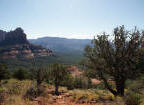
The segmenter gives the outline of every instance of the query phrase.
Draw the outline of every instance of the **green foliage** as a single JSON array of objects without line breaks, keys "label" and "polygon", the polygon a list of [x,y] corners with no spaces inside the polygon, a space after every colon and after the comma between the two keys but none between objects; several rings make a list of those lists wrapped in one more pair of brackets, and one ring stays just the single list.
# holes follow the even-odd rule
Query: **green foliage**
[{"label": "green foliage", "polygon": [[20,68],[25,69],[33,69],[35,67],[39,68],[40,67],[47,67],[49,65],[57,62],[67,64],[77,64],[78,61],[82,58],[83,58],[82,54],[68,54],[56,52],[55,54],[54,52],[54,56],[41,57],[37,57],[33,59],[16,58],[15,60],[11,59],[0,59],[0,63],[2,63],[6,64],[11,71],[14,70],[16,70]]},{"label": "green foliage", "polygon": [[132,93],[129,94],[124,98],[125,102],[126,105],[140,105],[142,103],[141,98],[141,96],[137,93],[130,92]]},{"label": "green foliage", "polygon": [[21,83],[19,82],[17,82],[11,86],[8,90],[8,94],[12,95],[13,94],[20,94],[22,90]]},{"label": "green foliage", "polygon": [[67,76],[69,73],[65,66],[62,64],[54,63],[56,64],[52,64],[51,67],[51,76],[54,78],[55,82],[59,83],[65,79],[66,77],[67,79]]},{"label": "green foliage", "polygon": [[[113,38],[111,41],[109,40],[111,36],[104,33],[102,35],[98,35],[96,39],[95,37],[93,41],[92,39],[92,45],[86,46],[84,56],[88,59],[84,62],[83,66],[93,70],[95,71],[99,79],[102,79],[104,83],[106,88],[117,97],[117,95],[124,96],[124,93],[125,83],[127,79],[133,79],[139,76],[141,72],[140,70],[142,70],[138,66],[144,54],[143,47],[144,39],[143,41],[144,36],[144,32],[141,32],[135,28],[133,32],[130,32],[126,30],[124,26],[120,26],[120,27],[115,28],[113,34]],[[112,88],[108,81],[106,80],[111,79],[116,82],[115,83],[116,90]]]},{"label": "green foliage", "polygon": [[77,89],[85,89],[92,88],[92,84],[90,79],[89,78],[81,77],[74,77],[70,75],[68,75],[66,79],[63,81],[62,81],[61,85],[64,86],[66,86],[68,90]]},{"label": "green foliage", "polygon": [[88,88],[88,86],[87,82],[84,78],[80,77],[75,77],[74,82],[74,88],[77,88],[84,89]]},{"label": "green foliage", "polygon": [[140,77],[135,80],[127,80],[126,83],[126,87],[128,90],[129,91],[135,92],[136,93],[143,94],[144,86],[144,84],[143,77]]},{"label": "green foliage", "polygon": [[20,81],[16,79],[9,79],[7,82],[2,84],[2,86],[6,91],[6,92],[9,96],[16,95],[14,96],[19,95],[24,95],[25,93],[29,88],[30,87],[32,87],[30,86],[35,84],[35,81],[26,80]]},{"label": "green foliage", "polygon": [[45,92],[45,89],[42,85],[38,87],[36,85],[32,85],[26,92],[24,96],[24,98],[28,98],[28,99],[32,100],[37,97],[41,95]]},{"label": "green foliage", "polygon": [[10,73],[6,65],[2,64],[0,64],[0,82],[2,79],[6,79],[10,78]]},{"label": "green foliage", "polygon": [[37,86],[39,86],[43,81],[47,80],[48,76],[48,70],[43,68],[39,68],[35,69],[31,69],[31,79],[35,79],[37,82]]},{"label": "green foliage", "polygon": [[87,82],[88,82],[87,86],[88,84],[87,88],[92,88],[92,83],[91,78],[88,78]]},{"label": "green foliage", "polygon": [[32,100],[38,96],[39,96],[38,93],[38,88],[35,86],[33,86],[29,88],[24,96],[24,98],[28,98],[28,99]]},{"label": "green foliage", "polygon": [[15,71],[13,75],[13,77],[20,80],[29,79],[30,77],[30,73],[26,70],[22,69],[18,69],[20,70]]},{"label": "green foliage", "polygon": [[103,83],[99,83],[101,84],[92,85],[92,88],[104,90],[105,89],[105,85]]},{"label": "green foliage", "polygon": [[62,81],[61,85],[64,86],[66,86],[68,90],[71,90],[75,88],[74,85],[74,77],[71,75],[69,73],[64,81]]},{"label": "green foliage", "polygon": [[59,85],[60,87],[61,82],[65,80],[67,77],[67,76],[69,73],[65,66],[62,64],[54,63],[56,64],[52,64],[51,67],[51,72],[50,72],[52,77],[54,81],[55,87],[55,92],[58,96],[59,93],[58,90]]},{"label": "green foliage", "polygon": [[95,70],[89,69],[91,70],[85,70],[84,75],[89,78],[96,78],[97,76],[96,77],[97,73]]}]

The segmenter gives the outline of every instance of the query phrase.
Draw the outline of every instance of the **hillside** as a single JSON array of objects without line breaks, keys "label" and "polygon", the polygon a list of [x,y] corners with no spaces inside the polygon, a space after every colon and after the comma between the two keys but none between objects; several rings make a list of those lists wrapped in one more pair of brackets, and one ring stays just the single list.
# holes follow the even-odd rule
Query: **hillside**
[{"label": "hillside", "polygon": [[83,57],[83,54],[85,46],[90,44],[91,42],[91,40],[87,39],[71,39],[56,37],[42,37],[44,38],[33,39],[29,39],[30,42],[34,44],[40,45],[46,48],[51,49],[52,49],[53,53],[55,54],[57,58],[56,60],[63,63],[70,64],[75,64],[79,62]]},{"label": "hillside", "polygon": [[47,48],[49,48],[56,52],[64,53],[71,54],[69,53],[82,54],[84,50],[84,48],[85,46],[90,44],[91,42],[91,40],[87,39],[71,39],[56,37],[45,37],[41,38],[35,39],[30,39],[29,41],[34,44],[37,44]]}]

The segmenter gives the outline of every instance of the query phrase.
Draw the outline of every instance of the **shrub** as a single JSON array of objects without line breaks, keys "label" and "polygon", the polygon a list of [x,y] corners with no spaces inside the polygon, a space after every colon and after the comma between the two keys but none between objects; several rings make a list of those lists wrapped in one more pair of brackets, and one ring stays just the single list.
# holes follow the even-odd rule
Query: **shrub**
[{"label": "shrub", "polygon": [[29,79],[29,75],[30,75],[28,71],[21,69],[18,70],[14,72],[13,77],[19,80]]},{"label": "shrub", "polygon": [[99,99],[99,95],[95,94],[93,91],[85,90],[74,90],[70,92],[72,95],[70,98],[71,101],[75,101],[77,103],[81,103],[79,104],[84,103],[91,103],[93,101],[97,101]]},{"label": "shrub", "polygon": [[87,81],[83,79],[81,78],[83,77],[75,77],[74,82],[74,88],[87,88],[88,86]]},{"label": "shrub", "polygon": [[6,91],[2,88],[0,88],[0,105],[2,105],[4,102],[6,98]]},{"label": "shrub", "polygon": [[98,84],[94,84],[93,83],[92,88],[98,89],[100,89],[104,90],[105,89],[105,85],[102,83]]},{"label": "shrub", "polygon": [[86,89],[91,87],[91,83],[90,85],[89,82],[86,78],[78,77],[72,77],[70,74],[62,83],[61,85],[64,86],[66,86],[68,90],[76,89],[80,88],[78,89]]},{"label": "shrub", "polygon": [[143,102],[141,102],[141,98],[139,94],[135,93],[130,93],[129,95],[125,97],[125,104],[128,105],[139,105]]},{"label": "shrub", "polygon": [[64,81],[63,81],[61,85],[64,86],[66,86],[68,90],[70,90],[74,89],[74,77],[73,77],[70,75],[68,75]]},{"label": "shrub", "polygon": [[35,83],[34,81],[26,80],[20,81],[16,79],[10,79],[7,81],[8,82],[4,84],[3,82],[3,86],[6,90],[9,95],[10,93],[10,97],[12,95],[24,95],[29,88],[29,86],[30,88],[32,84],[36,84]]},{"label": "shrub", "polygon": [[6,79],[10,78],[10,73],[6,65],[2,64],[0,64],[0,83],[2,79]]},{"label": "shrub", "polygon": [[88,87],[86,88],[92,88],[92,83],[91,78],[88,78]]},{"label": "shrub", "polygon": [[32,100],[37,97],[41,95],[43,92],[44,94],[45,89],[41,86],[37,87],[38,86],[33,86],[29,88],[26,93],[25,92],[24,98],[28,98],[28,99]]},{"label": "shrub", "polygon": [[39,69],[31,69],[30,73],[31,71],[31,79],[35,79],[37,83],[37,89],[41,84],[42,82],[48,80],[48,78],[49,74],[48,76],[49,71],[47,69],[41,68],[37,68]]},{"label": "shrub", "polygon": [[32,100],[38,96],[38,91],[37,87],[32,86],[32,87],[29,88],[24,96],[24,98],[28,98],[28,99]]},{"label": "shrub", "polygon": [[15,84],[14,84],[8,89],[8,93],[11,94],[20,94],[22,90],[21,83],[19,82],[15,82]]}]

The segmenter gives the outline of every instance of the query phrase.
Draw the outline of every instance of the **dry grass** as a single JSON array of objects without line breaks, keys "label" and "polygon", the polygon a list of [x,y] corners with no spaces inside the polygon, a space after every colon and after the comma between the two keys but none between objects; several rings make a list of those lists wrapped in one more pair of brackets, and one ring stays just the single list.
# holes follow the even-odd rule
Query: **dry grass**
[{"label": "dry grass", "polygon": [[19,81],[15,79],[12,79],[8,80],[9,81],[5,84],[3,84],[3,88],[5,88],[6,89],[8,93],[13,95],[14,94],[20,95],[24,95],[29,88],[36,83],[32,82],[34,81],[27,80]]},{"label": "dry grass", "polygon": [[[4,104],[5,105],[32,105],[29,100],[25,100],[23,97],[27,90],[34,84],[33,82],[29,80],[19,81],[15,79],[11,79],[9,80],[5,83],[3,83],[3,87],[6,91],[7,93],[6,100]],[[4,80],[3,82],[5,82]]]},{"label": "dry grass", "polygon": [[[54,95],[51,93],[55,90],[54,86],[50,85],[46,84],[48,83],[44,83],[41,85],[45,87],[45,92],[41,96],[36,98],[36,100],[40,100],[41,103],[42,101],[42,105],[57,105],[57,102],[58,101],[64,100],[66,100],[68,104],[69,103],[74,103],[70,105],[82,105],[80,104],[87,105],[91,104],[98,105],[124,105],[124,101],[119,97],[115,98],[111,93],[106,90],[94,89],[82,90],[78,89],[72,90],[66,90],[68,89],[64,87],[60,87],[59,90],[62,94],[63,93],[60,97],[62,96],[62,99],[60,99]],[[31,101],[28,99],[24,99],[24,96],[26,92],[31,86],[35,85],[35,82],[33,81],[28,80],[20,81],[13,79],[9,79],[5,84],[4,82],[3,87],[7,92],[7,97],[4,105],[38,105],[38,102],[36,101]],[[53,100],[55,97],[59,99],[55,99],[58,100],[56,101]],[[69,96],[67,97],[68,96],[64,94],[69,94]],[[59,105],[64,105],[62,104],[58,104]]]},{"label": "dry grass", "polygon": [[33,102],[31,102],[28,100],[24,100],[24,98],[18,95],[14,95],[7,97],[7,99],[5,103],[5,105],[33,105]]},{"label": "dry grass", "polygon": [[82,100],[86,103],[96,102],[103,101],[113,101],[115,99],[113,95],[110,93],[106,91],[98,90],[74,90],[69,92],[72,94],[71,99],[71,101],[80,102],[78,101]]}]

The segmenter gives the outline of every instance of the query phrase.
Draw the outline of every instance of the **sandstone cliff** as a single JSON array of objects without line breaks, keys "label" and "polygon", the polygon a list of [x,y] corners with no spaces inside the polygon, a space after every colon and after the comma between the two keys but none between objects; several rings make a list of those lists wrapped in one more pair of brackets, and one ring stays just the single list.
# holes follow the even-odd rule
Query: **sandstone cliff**
[{"label": "sandstone cliff", "polygon": [[22,29],[20,28],[18,28],[13,31],[7,32],[1,30],[0,33],[0,58],[8,59],[9,58],[32,58],[37,57],[52,56],[52,51],[49,49],[44,48],[38,45],[36,45],[29,43],[29,42],[26,37],[26,35]]}]

